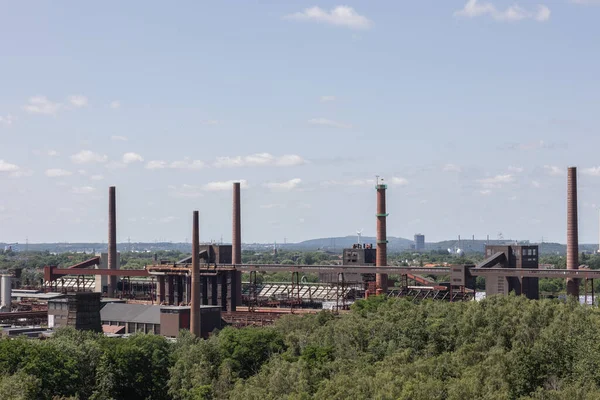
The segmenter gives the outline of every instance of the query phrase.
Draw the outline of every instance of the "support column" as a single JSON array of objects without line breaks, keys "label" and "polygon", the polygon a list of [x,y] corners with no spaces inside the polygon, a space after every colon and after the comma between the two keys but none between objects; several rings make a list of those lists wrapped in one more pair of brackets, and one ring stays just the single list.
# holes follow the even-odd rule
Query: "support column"
[{"label": "support column", "polygon": [[202,276],[201,279],[201,293],[202,305],[209,305],[208,296],[209,298],[209,292],[208,279],[206,276]]},{"label": "support column", "polygon": [[174,285],[174,276],[167,276],[167,289],[168,305],[174,305],[175,300]]},{"label": "support column", "polygon": [[221,288],[220,295],[220,300],[221,309],[224,311],[229,311],[228,306],[229,302],[228,301],[228,297],[230,297],[230,293],[228,293],[228,280],[232,279],[230,278],[229,278],[231,274],[227,271],[223,271],[220,275]]},{"label": "support column", "polygon": [[180,305],[183,303],[184,297],[184,276],[178,276],[177,279],[177,304],[175,305]]},{"label": "support column", "polygon": [[218,277],[219,276],[215,275],[211,277],[210,286],[211,284],[211,305],[219,305],[219,294],[218,281]]},{"label": "support column", "polygon": [[164,275],[160,275],[156,277],[158,282],[157,291],[158,304],[163,304],[165,301],[165,277]]},{"label": "support column", "polygon": [[236,275],[238,271],[227,272],[228,279],[227,280],[227,310],[230,312],[235,312],[237,305],[237,295],[236,297],[237,289],[237,275]]}]

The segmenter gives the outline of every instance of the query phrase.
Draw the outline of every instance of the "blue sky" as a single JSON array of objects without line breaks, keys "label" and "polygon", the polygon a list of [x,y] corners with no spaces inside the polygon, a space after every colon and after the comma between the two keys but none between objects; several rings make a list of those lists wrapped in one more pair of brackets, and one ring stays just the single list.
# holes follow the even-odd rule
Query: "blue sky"
[{"label": "blue sky", "polygon": [[119,241],[185,240],[190,237],[192,209],[201,212],[201,240],[231,240],[231,180],[243,180],[243,242],[279,242],[352,234],[363,227],[365,236],[375,234],[375,174],[388,181],[389,235],[407,237],[421,231],[429,241],[470,235],[564,242],[566,229],[566,166],[579,167],[580,240],[597,242],[600,192],[599,78],[600,0],[520,1],[428,0],[416,2],[398,1],[310,2],[296,1],[146,2],[0,2],[0,242],[105,241],[108,185],[117,185]]}]

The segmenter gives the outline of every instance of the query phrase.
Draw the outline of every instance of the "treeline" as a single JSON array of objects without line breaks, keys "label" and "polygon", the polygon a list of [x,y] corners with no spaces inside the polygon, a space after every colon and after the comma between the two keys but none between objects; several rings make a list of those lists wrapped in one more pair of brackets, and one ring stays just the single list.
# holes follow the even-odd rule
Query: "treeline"
[{"label": "treeline", "polygon": [[65,329],[46,341],[18,340],[0,340],[0,399],[167,399],[184,400],[207,399],[451,399],[600,399],[600,315],[596,309],[557,301],[530,301],[521,297],[508,296],[467,303],[425,302],[417,305],[409,301],[376,297],[356,303],[350,313],[339,315],[323,312],[315,315],[287,316],[272,327],[235,329],[227,327],[207,340],[199,340],[184,332],[174,344],[154,335],[136,335],[128,339],[117,339]]}]

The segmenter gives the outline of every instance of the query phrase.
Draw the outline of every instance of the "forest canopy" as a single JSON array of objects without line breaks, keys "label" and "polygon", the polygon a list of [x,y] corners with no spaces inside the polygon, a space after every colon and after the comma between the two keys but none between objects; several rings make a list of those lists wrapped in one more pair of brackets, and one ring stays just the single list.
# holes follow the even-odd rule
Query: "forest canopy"
[{"label": "forest canopy", "polygon": [[49,340],[0,340],[0,398],[13,399],[236,399],[454,399],[600,399],[600,315],[597,309],[556,300],[532,301],[513,295],[466,303],[425,302],[418,304],[403,300],[374,297],[355,303],[350,312],[338,315],[324,311],[313,315],[287,316],[271,327],[226,328],[205,340],[197,339],[184,330],[173,344],[160,336],[139,334],[123,340],[64,328]]}]

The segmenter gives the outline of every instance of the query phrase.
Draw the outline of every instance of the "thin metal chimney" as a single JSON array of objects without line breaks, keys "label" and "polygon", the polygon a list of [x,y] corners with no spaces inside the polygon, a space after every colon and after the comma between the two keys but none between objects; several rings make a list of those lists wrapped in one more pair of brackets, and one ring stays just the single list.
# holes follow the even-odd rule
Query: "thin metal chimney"
[{"label": "thin metal chimney", "polygon": [[200,290],[199,261],[199,212],[194,210],[193,215],[192,249],[192,260],[191,283],[191,303],[190,330],[196,337],[200,337],[201,333],[200,312],[200,303],[201,299]]},{"label": "thin metal chimney", "polygon": [[[578,218],[577,183],[577,174],[576,167],[568,167],[567,194],[567,269],[572,269],[577,270],[579,267],[578,230]],[[579,279],[573,278],[567,278],[567,295],[579,296]]]},{"label": "thin metal chimney", "polygon": [[[377,193],[377,233],[376,256],[376,266],[378,267],[387,266],[387,244],[386,219],[388,214],[386,212],[386,201],[385,192],[388,186],[380,183],[378,178],[376,187]],[[377,289],[381,290],[385,294],[388,288],[388,274],[376,274],[376,283]]]},{"label": "thin metal chimney", "polygon": [[[241,205],[240,186],[240,182],[233,182],[233,207],[232,230],[232,264],[236,264],[238,265],[242,263],[242,251],[241,246],[242,242],[241,237]],[[241,296],[241,271],[236,271],[234,277],[236,282],[234,286],[235,288],[236,304],[241,304],[242,299]]]},{"label": "thin metal chimney", "polygon": [[[109,189],[109,209],[108,232],[108,270],[114,270],[118,269],[117,262],[117,247],[116,224],[116,188],[112,185]],[[107,296],[112,298],[117,287],[117,281],[116,276],[109,276],[108,280]]]}]

